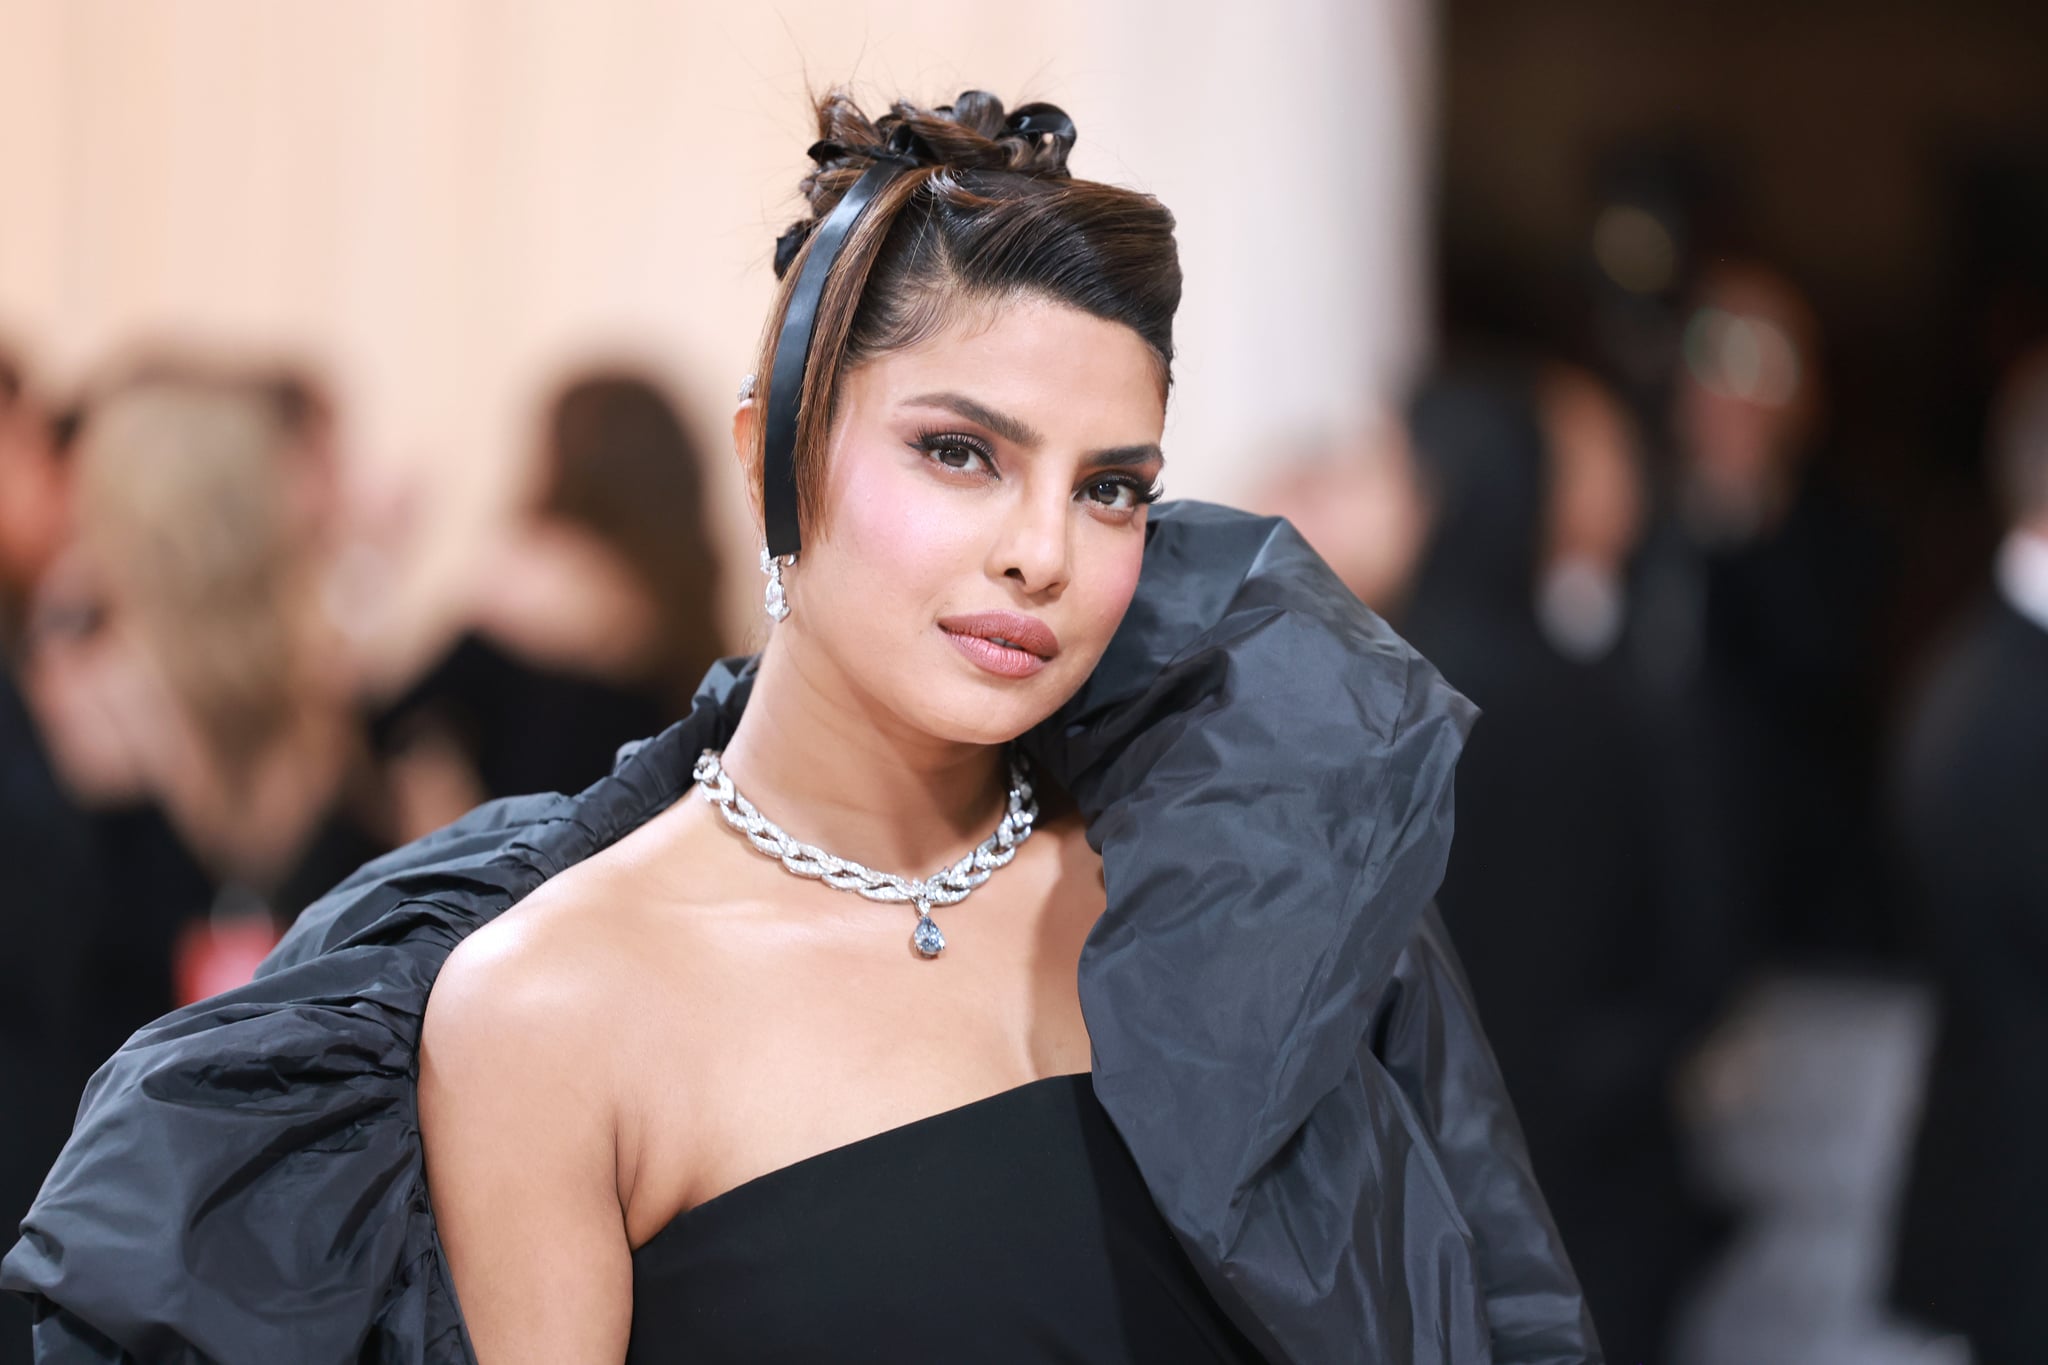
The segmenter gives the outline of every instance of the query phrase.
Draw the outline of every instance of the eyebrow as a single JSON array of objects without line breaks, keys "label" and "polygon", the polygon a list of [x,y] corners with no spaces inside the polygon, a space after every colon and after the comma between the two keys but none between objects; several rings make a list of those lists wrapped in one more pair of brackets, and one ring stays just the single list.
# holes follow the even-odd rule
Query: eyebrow
[{"label": "eyebrow", "polygon": [[951,392],[939,392],[916,396],[908,400],[911,405],[936,407],[948,410],[995,433],[999,437],[1015,444],[1029,447],[1041,444],[1044,438],[1033,428],[1021,420],[990,408],[967,396]]},{"label": "eyebrow", "polygon": [[[1042,445],[1044,437],[1021,419],[992,409],[965,395],[952,392],[936,392],[916,396],[906,400],[909,405],[941,408],[986,428],[1002,439],[1027,448]],[[1163,452],[1155,442],[1101,449],[1085,456],[1088,467],[1096,468],[1164,460]]]},{"label": "eyebrow", "polygon": [[1084,458],[1086,466],[1090,468],[1103,468],[1143,464],[1147,462],[1164,463],[1165,457],[1160,447],[1155,442],[1109,448],[1088,453]]}]

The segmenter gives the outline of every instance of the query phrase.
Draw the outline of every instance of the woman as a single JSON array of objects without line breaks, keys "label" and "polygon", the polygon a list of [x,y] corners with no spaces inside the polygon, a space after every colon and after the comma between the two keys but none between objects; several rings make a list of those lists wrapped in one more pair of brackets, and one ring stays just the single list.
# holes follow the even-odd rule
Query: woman
[{"label": "woman", "polygon": [[93,809],[103,873],[121,913],[113,940],[99,949],[98,1056],[165,1009],[244,981],[285,924],[354,867],[394,846],[385,831],[383,787],[355,713],[350,657],[320,597],[330,510],[329,471],[301,383],[288,376],[165,359],[152,361],[94,396],[68,457],[75,472],[76,543],[42,586],[28,680],[66,787]]},{"label": "woman", "polygon": [[478,566],[465,629],[442,659],[379,714],[374,727],[393,776],[394,795],[407,838],[431,833],[489,797],[581,789],[606,772],[620,745],[658,730],[687,711],[703,672],[722,654],[715,619],[719,576],[705,524],[699,451],[673,402],[650,378],[628,371],[596,369],[568,382],[547,406],[537,493],[530,510]]},{"label": "woman", "polygon": [[[1280,524],[1193,506],[1150,514],[1180,281],[1168,213],[1149,197],[1068,177],[1066,116],[972,92],[936,111],[900,105],[872,124],[842,97],[824,101],[807,218],[778,244],[782,283],[757,385],[735,415],[735,445],[757,472],[774,634],[760,659],[714,670],[690,715],[581,796],[501,803],[362,873],[310,914],[250,988],[146,1030],[103,1073],[6,1275],[45,1301],[52,1352],[105,1340],[146,1359],[179,1344],[235,1360],[1585,1361],[1597,1350],[1429,901],[1448,849],[1449,775],[1470,711]],[[946,867],[915,882],[850,867]],[[162,1236],[127,1236],[139,1201]]]}]

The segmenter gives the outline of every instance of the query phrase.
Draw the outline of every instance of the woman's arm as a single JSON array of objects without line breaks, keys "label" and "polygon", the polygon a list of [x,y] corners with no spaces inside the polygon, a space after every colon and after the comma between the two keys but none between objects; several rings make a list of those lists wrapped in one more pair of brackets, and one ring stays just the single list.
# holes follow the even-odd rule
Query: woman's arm
[{"label": "woman's arm", "polygon": [[507,919],[476,933],[454,951],[434,986],[423,1023],[418,1094],[431,1200],[469,1334],[481,1365],[612,1365],[625,1359],[631,1320],[631,1259],[617,1179],[614,1094],[603,1038],[602,975],[548,942],[548,929]]}]

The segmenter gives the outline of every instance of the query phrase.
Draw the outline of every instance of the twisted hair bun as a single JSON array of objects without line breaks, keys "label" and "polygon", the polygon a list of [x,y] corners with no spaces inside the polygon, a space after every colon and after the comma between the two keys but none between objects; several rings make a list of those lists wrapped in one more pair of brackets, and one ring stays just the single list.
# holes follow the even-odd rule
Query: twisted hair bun
[{"label": "twisted hair bun", "polygon": [[783,276],[812,231],[874,160],[888,156],[940,174],[974,176],[986,173],[1013,173],[1048,179],[1068,179],[1067,159],[1076,138],[1075,126],[1063,110],[1048,103],[1029,103],[1007,113],[1001,99],[985,91],[965,90],[952,104],[927,108],[899,99],[881,117],[871,120],[846,91],[834,89],[817,102],[818,138],[807,151],[815,165],[798,186],[811,214],[791,224],[776,241],[775,274]]}]

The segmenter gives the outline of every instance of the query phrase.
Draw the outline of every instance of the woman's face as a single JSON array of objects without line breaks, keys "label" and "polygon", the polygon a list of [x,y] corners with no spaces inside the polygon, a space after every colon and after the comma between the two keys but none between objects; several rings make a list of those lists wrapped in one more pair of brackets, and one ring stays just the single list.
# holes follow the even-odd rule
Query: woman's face
[{"label": "woman's face", "polygon": [[1074,694],[1093,670],[1128,607],[1140,573],[1147,503],[1160,473],[1164,405],[1155,357],[1133,330],[1055,303],[1027,298],[963,307],[945,329],[916,346],[884,354],[843,376],[826,458],[823,525],[809,528],[798,564],[784,571],[792,617],[777,627],[776,647],[819,688],[850,698],[875,722],[948,742],[998,744],[1029,730]]}]

